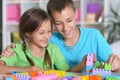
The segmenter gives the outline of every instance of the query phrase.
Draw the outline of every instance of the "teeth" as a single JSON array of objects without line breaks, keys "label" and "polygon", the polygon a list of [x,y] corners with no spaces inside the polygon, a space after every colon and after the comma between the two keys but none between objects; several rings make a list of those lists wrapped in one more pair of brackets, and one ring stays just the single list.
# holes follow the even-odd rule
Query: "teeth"
[{"label": "teeth", "polygon": [[66,34],[70,33],[70,31],[65,31],[67,32],[63,32]]}]

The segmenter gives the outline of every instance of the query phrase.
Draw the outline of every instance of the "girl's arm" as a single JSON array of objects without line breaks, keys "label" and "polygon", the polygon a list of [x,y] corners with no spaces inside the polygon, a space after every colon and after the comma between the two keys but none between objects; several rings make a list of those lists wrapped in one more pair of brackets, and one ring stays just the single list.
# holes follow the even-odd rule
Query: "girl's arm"
[{"label": "girl's arm", "polygon": [[40,70],[40,68],[36,66],[24,67],[19,67],[11,66],[7,66],[4,61],[0,60],[0,74],[3,73],[11,73],[13,71],[20,71],[20,72],[24,71],[29,72],[29,71],[33,71],[38,70],[36,71]]}]

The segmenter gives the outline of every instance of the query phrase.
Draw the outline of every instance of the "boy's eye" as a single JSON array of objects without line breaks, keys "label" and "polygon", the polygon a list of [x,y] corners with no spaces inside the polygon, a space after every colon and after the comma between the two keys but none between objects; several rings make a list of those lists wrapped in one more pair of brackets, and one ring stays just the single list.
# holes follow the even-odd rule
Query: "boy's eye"
[{"label": "boy's eye", "polygon": [[51,30],[47,32],[49,33],[53,32],[51,31]]}]

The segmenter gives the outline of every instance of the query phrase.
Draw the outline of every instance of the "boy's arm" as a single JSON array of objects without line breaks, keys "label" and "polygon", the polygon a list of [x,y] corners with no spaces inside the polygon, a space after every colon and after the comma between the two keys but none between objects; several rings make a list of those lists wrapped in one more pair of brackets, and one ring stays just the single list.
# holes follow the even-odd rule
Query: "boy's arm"
[{"label": "boy's arm", "polygon": [[19,72],[24,71],[28,72],[31,71],[40,70],[40,68],[36,66],[26,67],[19,67],[11,66],[7,66],[4,61],[0,60],[0,74],[11,73],[13,71],[21,71]]},{"label": "boy's arm", "polygon": [[68,72],[82,72],[82,71],[86,66],[86,64],[82,62],[81,63],[68,70]]},{"label": "boy's arm", "polygon": [[[83,69],[86,68],[87,55],[85,55],[80,63],[81,64],[79,64],[72,68],[67,71],[76,72],[82,72]],[[97,62],[96,61],[96,56],[97,55],[93,54],[93,63]]]}]

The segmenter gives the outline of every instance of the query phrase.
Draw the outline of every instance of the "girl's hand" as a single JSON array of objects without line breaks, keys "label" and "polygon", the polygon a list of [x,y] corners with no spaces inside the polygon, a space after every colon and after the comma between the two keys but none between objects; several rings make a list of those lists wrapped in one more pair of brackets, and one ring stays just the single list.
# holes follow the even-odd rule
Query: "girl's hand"
[{"label": "girl's hand", "polygon": [[30,69],[30,71],[41,71],[41,69],[39,67],[35,66],[31,66]]}]

